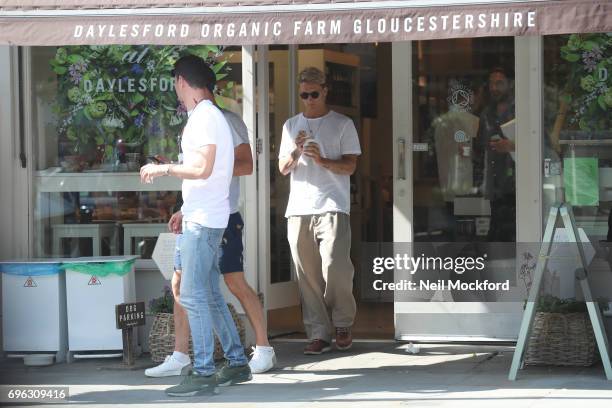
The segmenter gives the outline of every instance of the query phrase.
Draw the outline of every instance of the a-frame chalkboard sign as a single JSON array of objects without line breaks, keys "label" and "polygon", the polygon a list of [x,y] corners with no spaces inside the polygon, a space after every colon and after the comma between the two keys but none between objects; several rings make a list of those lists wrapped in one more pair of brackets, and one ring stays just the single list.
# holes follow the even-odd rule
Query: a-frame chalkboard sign
[{"label": "a-frame chalkboard sign", "polygon": [[612,368],[610,359],[609,346],[598,303],[594,300],[587,280],[588,268],[582,243],[580,240],[571,207],[565,203],[553,205],[550,211],[540,249],[540,253],[537,261],[534,279],[531,286],[522,321],[509,375],[509,380],[513,381],[517,378],[518,371],[523,365],[523,359],[536,310],[536,302],[539,295],[543,277],[550,255],[557,226],[557,222],[560,217],[567,233],[569,243],[574,243],[577,249],[581,266],[575,272],[576,278],[579,282],[587,307],[588,312],[593,328],[596,341],[607,379],[612,381]]}]

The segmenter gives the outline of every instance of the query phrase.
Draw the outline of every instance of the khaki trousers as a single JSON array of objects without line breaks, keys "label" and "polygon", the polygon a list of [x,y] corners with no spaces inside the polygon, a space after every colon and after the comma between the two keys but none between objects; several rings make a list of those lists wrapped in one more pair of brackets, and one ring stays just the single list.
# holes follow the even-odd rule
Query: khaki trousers
[{"label": "khaki trousers", "polygon": [[352,293],[354,270],[350,257],[351,238],[350,219],[346,213],[329,212],[317,215],[293,216],[288,217],[288,239],[297,273],[302,303],[303,321],[309,339],[321,339],[330,343],[335,327],[351,327],[356,313],[356,304]]}]

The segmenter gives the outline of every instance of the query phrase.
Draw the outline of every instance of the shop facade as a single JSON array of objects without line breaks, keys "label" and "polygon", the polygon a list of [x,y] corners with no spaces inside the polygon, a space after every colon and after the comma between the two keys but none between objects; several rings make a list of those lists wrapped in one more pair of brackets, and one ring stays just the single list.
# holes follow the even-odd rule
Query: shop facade
[{"label": "shop facade", "polygon": [[[0,254],[3,258],[137,254],[136,297],[146,301],[159,295],[166,283],[150,258],[157,234],[164,232],[181,182],[167,178],[141,185],[136,168],[151,156],[174,158],[181,120],[172,97],[173,90],[164,60],[188,51],[213,58],[218,70],[220,101],[242,115],[248,130],[257,171],[241,180],[241,211],[245,220],[245,271],[248,282],[262,294],[273,334],[300,330],[299,296],[286,241],[284,211],[290,185],[277,171],[277,155],[284,121],[301,110],[294,80],[301,67],[315,65],[326,72],[330,81],[330,106],[354,119],[364,153],[351,183],[353,250],[357,270],[355,285],[361,319],[358,332],[363,336],[405,340],[516,340],[526,288],[521,277],[522,253],[499,261],[500,266],[514,270],[512,297],[462,297],[450,291],[395,292],[374,290],[375,275],[358,261],[370,243],[407,243],[415,254],[421,244],[449,242],[491,242],[492,202],[481,187],[489,176],[475,160],[479,120],[491,96],[487,86],[491,70],[503,70],[514,109],[512,161],[505,170],[511,185],[505,196],[516,203],[514,215],[505,220],[512,242],[540,243],[550,205],[561,198],[573,204],[578,225],[594,243],[608,235],[609,189],[612,91],[609,73],[612,61],[612,11],[607,1],[490,1],[477,6],[451,1],[440,7],[427,1],[329,2],[249,2],[220,6],[185,1],[184,7],[135,8],[138,2],[114,9],[72,9],[69,3],[4,7],[0,16],[0,87],[0,129],[1,230],[5,233]],[[596,296],[606,296],[612,286],[608,264],[596,263],[590,273]],[[573,283],[553,275],[550,291],[564,297],[575,297]],[[386,279],[397,282],[410,277],[398,268]]]}]

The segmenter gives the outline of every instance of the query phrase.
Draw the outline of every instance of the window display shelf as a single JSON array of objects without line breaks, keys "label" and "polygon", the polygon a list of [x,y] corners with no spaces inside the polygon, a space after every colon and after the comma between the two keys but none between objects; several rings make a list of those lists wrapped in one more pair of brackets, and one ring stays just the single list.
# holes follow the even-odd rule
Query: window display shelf
[{"label": "window display shelf", "polygon": [[559,144],[564,145],[590,146],[612,146],[612,139],[593,139],[589,140],[585,139],[583,140],[559,140]]},{"label": "window display shelf", "polygon": [[160,177],[156,179],[150,184],[141,183],[139,173],[135,172],[112,172],[72,173],[62,172],[61,168],[56,167],[36,172],[35,177],[36,191],[43,193],[66,192],[97,192],[120,191],[181,191],[181,180],[173,177]]},{"label": "window display shelf", "polygon": [[575,216],[576,223],[578,228],[583,228],[588,237],[606,237],[608,233],[608,224],[607,219],[603,220],[594,216]]}]

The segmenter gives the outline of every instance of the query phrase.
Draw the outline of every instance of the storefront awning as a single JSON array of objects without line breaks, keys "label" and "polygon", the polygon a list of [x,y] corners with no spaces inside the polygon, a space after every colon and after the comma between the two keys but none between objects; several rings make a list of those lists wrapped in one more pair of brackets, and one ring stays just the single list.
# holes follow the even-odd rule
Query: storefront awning
[{"label": "storefront awning", "polygon": [[491,0],[487,1],[445,0],[379,0],[375,1],[355,0],[287,0],[283,1],[261,0],[228,1],[187,0],[0,0],[0,44],[23,45],[170,44],[209,44],[228,45],[384,42],[413,40],[495,36],[538,35],[597,32],[612,32],[612,0]]}]

